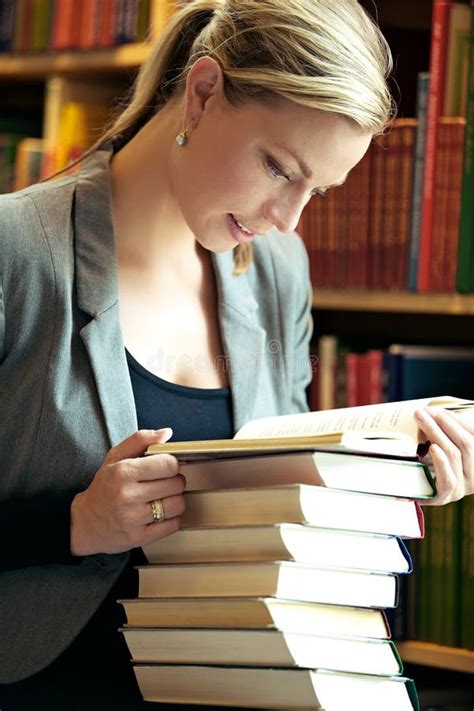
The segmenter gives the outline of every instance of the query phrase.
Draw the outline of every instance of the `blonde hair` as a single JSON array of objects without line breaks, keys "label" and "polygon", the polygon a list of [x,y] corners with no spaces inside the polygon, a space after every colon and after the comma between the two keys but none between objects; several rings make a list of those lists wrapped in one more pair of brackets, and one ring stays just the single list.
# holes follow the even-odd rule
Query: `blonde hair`
[{"label": "blonde hair", "polygon": [[[218,62],[223,72],[225,96],[231,105],[238,107],[253,101],[269,103],[285,99],[304,106],[341,115],[372,135],[381,134],[394,114],[394,107],[386,80],[392,68],[390,50],[378,27],[356,0],[218,0],[191,0],[173,14],[167,26],[138,74],[127,106],[110,124],[101,137],[82,157],[89,155],[107,140],[118,139],[122,143],[129,141],[161,107],[184,92],[188,70],[201,56],[211,56]],[[251,262],[252,254],[248,246],[238,245],[235,251],[236,273],[242,273]]]}]

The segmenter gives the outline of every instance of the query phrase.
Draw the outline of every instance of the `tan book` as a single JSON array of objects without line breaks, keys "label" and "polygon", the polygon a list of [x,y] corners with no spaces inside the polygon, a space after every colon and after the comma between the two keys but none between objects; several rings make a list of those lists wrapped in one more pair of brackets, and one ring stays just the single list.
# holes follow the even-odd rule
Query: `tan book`
[{"label": "tan book", "polygon": [[386,640],[353,639],[346,637],[330,637],[299,633],[288,633],[277,630],[169,629],[153,629],[121,628],[134,662],[255,666],[321,668],[337,671],[386,675],[394,675],[402,673],[402,665],[393,643]]},{"label": "tan book", "polygon": [[450,396],[438,396],[428,398],[322,411],[262,418],[249,422],[239,429],[232,440],[209,440],[193,442],[172,442],[149,445],[147,454],[169,452],[178,456],[182,461],[200,458],[252,455],[324,448],[345,452],[353,451],[405,457],[415,457],[423,437],[413,416],[414,411],[420,407],[440,408],[465,414],[472,420],[474,408],[474,402]]},{"label": "tan book", "polygon": [[309,603],[272,598],[244,597],[239,598],[229,597],[227,598],[202,598],[198,599],[174,598],[146,598],[118,601],[123,605],[129,625],[138,627],[235,628],[278,629],[288,632],[338,636],[361,637],[384,639],[389,638],[389,630],[384,613],[376,609]]},{"label": "tan book", "polygon": [[370,675],[346,674],[321,670],[226,667],[178,665],[133,666],[144,700],[166,703],[194,704],[271,709],[298,709],[310,711],[335,709],[373,711],[411,711],[419,707],[411,699],[417,696],[412,681],[403,677],[381,677]]},{"label": "tan book", "polygon": [[282,522],[306,524],[325,528],[395,535],[407,538],[421,538],[424,534],[423,512],[417,502],[384,496],[368,495],[329,489],[323,487],[291,484],[286,486],[190,491],[186,493],[186,509],[181,518],[181,526],[220,526],[277,524]]},{"label": "tan book", "polygon": [[263,456],[253,456],[220,458],[204,461],[180,462],[180,472],[186,477],[186,490],[221,489],[261,486],[278,486],[297,483],[321,486],[347,491],[420,499],[432,497],[436,490],[434,481],[427,465],[419,462],[357,455],[318,451],[299,451],[291,453],[269,454]]},{"label": "tan book", "polygon": [[396,606],[398,594],[397,578],[392,575],[353,570],[322,568],[286,561],[251,563],[208,563],[139,566],[139,597],[237,597],[242,596],[273,597],[311,602],[367,607],[390,608]]},{"label": "tan book", "polygon": [[267,526],[204,527],[182,529],[170,536],[155,541],[142,548],[149,562],[153,564],[264,561],[287,560],[322,567],[349,568],[390,573],[408,573],[411,569],[411,559],[405,546],[397,537],[318,528],[297,524],[279,524]]}]

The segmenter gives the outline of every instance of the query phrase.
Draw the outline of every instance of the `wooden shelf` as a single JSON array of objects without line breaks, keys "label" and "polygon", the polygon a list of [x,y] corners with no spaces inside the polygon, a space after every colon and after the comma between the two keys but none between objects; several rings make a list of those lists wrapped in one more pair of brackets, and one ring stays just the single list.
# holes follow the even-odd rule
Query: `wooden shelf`
[{"label": "wooden shelf", "polygon": [[150,46],[144,43],[136,43],[125,45],[111,49],[63,52],[54,53],[48,52],[24,55],[0,54],[0,79],[11,79],[17,81],[31,79],[43,79],[50,75],[58,74],[67,75],[79,75],[91,72],[95,73],[121,71],[138,68],[149,54]]},{"label": "wooden shelf", "polygon": [[313,298],[313,307],[318,310],[413,313],[422,314],[474,315],[474,294],[425,294],[381,291],[347,290],[315,288]]},{"label": "wooden shelf", "polygon": [[474,674],[474,651],[460,648],[455,648],[419,641],[404,641],[396,644],[398,650],[404,662],[418,664]]}]

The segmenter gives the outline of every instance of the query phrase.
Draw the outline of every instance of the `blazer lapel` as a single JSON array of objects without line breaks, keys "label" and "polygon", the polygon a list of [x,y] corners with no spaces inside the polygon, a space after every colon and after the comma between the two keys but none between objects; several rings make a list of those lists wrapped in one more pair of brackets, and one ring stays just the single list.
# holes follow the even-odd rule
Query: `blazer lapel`
[{"label": "blazer lapel", "polygon": [[244,423],[260,415],[258,408],[266,399],[262,397],[266,384],[262,378],[265,353],[266,332],[258,323],[258,304],[249,285],[246,275],[233,276],[234,263],[233,252],[212,254],[219,300],[219,316],[221,333],[232,393],[234,424],[235,430],[239,429]]},{"label": "blazer lapel", "polygon": [[97,151],[80,172],[75,191],[74,218],[77,298],[79,308],[91,316],[91,320],[81,329],[80,335],[89,357],[111,447],[137,430],[136,411],[119,320],[116,254],[111,208],[111,199],[108,175],[108,164],[112,151]]}]

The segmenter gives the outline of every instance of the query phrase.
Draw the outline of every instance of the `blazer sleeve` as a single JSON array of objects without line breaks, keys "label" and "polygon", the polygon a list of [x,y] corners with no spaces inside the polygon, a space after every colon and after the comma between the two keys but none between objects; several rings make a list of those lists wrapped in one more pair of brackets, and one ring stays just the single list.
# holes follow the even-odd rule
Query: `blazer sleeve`
[{"label": "blazer sleeve", "polygon": [[[76,491],[58,491],[39,494],[24,498],[14,494],[9,495],[7,490],[2,492],[0,503],[0,571],[36,565],[56,563],[78,563],[83,559],[71,555],[70,548],[70,507]],[[6,368],[12,345],[12,332],[7,319],[8,307],[12,308],[10,301],[18,297],[15,291],[9,288],[10,283],[14,283],[17,273],[21,271],[21,261],[16,247],[21,241],[18,231],[18,221],[16,217],[20,214],[27,216],[33,232],[34,223],[30,200],[23,202],[8,195],[2,195],[0,201],[0,369]],[[12,396],[6,380],[1,387],[0,398]],[[32,240],[32,250],[38,256],[38,252]],[[4,414],[0,412],[0,428]],[[23,424],[26,428],[29,424],[27,418]],[[2,440],[2,446],[7,448],[7,443]]]},{"label": "blazer sleeve", "polygon": [[71,504],[76,492],[55,492],[31,497],[27,499],[7,500],[0,502],[0,539],[3,543],[0,547],[0,571],[36,565],[53,564],[79,564],[83,558],[73,556],[70,550],[70,512]]}]

